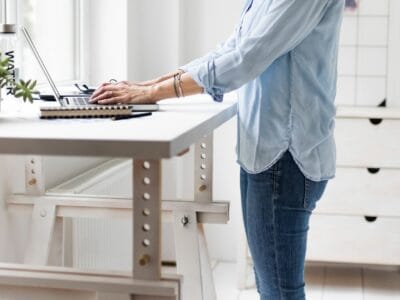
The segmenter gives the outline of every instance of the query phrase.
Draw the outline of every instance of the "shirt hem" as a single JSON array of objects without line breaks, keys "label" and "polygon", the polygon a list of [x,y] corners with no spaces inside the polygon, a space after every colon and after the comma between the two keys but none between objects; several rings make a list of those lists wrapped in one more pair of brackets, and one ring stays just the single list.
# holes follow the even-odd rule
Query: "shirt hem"
[{"label": "shirt hem", "polygon": [[286,151],[290,152],[296,164],[299,168],[303,175],[308,179],[317,182],[330,180],[334,178],[335,178],[335,174],[330,175],[326,175],[318,177],[315,177],[309,174],[308,174],[297,160],[291,149],[286,149],[284,150],[279,152],[272,161],[268,165],[263,168],[259,170],[253,170],[255,171],[250,170],[238,159],[237,158],[237,162],[241,168],[245,171],[250,174],[258,174],[268,170],[269,169],[280,159],[281,159],[283,155]]}]

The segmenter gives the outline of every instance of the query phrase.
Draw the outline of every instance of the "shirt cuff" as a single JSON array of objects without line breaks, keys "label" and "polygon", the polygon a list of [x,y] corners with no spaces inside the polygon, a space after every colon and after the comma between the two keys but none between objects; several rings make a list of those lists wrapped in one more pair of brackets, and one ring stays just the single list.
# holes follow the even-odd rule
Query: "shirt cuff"
[{"label": "shirt cuff", "polygon": [[206,62],[199,65],[194,65],[188,64],[179,68],[186,73],[190,74],[192,78],[198,85],[204,89],[204,93],[208,94],[212,97],[214,101],[218,102],[222,102],[224,97],[225,89],[214,86],[215,80],[215,71],[214,60],[210,61]]}]

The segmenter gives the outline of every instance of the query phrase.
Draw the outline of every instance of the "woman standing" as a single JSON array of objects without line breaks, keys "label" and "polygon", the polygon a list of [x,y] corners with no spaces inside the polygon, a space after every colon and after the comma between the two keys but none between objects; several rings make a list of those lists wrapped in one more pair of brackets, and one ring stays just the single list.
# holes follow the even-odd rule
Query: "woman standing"
[{"label": "woman standing", "polygon": [[182,67],[177,71],[147,82],[137,83],[122,82],[117,84],[104,84],[92,95],[92,102],[102,104],[129,103],[154,103],[164,99],[207,92],[216,101],[222,101],[224,93],[238,89],[238,143],[237,147],[238,161],[241,166],[241,194],[244,223],[250,249],[254,262],[257,286],[262,300],[305,300],[304,266],[309,219],[329,180],[335,176],[335,145],[333,133],[334,129],[338,42],[345,0],[248,0],[240,20],[231,37],[216,50]]}]

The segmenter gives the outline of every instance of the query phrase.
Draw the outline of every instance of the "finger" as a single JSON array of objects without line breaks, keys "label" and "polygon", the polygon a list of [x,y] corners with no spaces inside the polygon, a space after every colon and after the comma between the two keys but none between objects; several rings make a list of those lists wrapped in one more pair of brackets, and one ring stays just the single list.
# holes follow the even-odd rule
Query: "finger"
[{"label": "finger", "polygon": [[122,93],[121,92],[122,89],[114,85],[107,85],[102,87],[101,87],[96,95],[94,93],[92,96],[90,100],[91,103],[95,103],[100,100],[107,98],[111,98]]},{"label": "finger", "polygon": [[92,103],[99,103],[99,101],[112,98],[119,96],[119,94],[117,92],[113,91],[103,91],[103,92],[94,98],[89,101]]},{"label": "finger", "polygon": [[104,86],[102,86],[98,88],[92,93],[91,98],[92,99],[96,98],[98,96],[104,92],[103,87]]},{"label": "finger", "polygon": [[119,104],[123,103],[125,99],[123,96],[117,96],[115,97],[109,98],[98,101],[98,104],[104,105]]},{"label": "finger", "polygon": [[92,95],[91,98],[94,98],[104,92],[102,91],[105,91],[106,87],[107,87],[112,84],[109,83],[104,83],[100,85]]}]

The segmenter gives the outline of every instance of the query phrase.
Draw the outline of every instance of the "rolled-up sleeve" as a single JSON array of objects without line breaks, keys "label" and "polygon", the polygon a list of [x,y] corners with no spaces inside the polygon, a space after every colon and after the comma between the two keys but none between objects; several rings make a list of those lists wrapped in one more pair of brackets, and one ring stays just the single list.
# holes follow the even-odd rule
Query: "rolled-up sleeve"
[{"label": "rolled-up sleeve", "polygon": [[218,101],[222,101],[224,92],[223,90],[213,89],[211,82],[204,84],[200,76],[200,73],[206,71],[213,72],[214,68],[212,66],[211,68],[205,67],[209,63],[213,64],[213,63],[218,57],[222,56],[236,48],[236,42],[237,32],[239,29],[237,26],[234,31],[228,39],[224,42],[218,45],[215,50],[210,52],[203,56],[199,58],[194,60],[187,64],[178,68],[185,72],[190,74],[192,78],[196,81],[196,83],[204,89],[204,91],[212,96],[214,100]]},{"label": "rolled-up sleeve", "polygon": [[302,42],[320,22],[323,17],[329,3],[336,0],[273,0],[269,6],[265,6],[264,11],[258,12],[263,14],[257,25],[241,37],[239,42],[230,42],[229,47],[223,47],[217,52],[207,56],[192,64],[183,67],[201,87],[217,101],[223,101],[223,94],[236,89],[260,75],[279,57],[289,52]]}]

